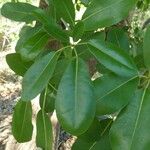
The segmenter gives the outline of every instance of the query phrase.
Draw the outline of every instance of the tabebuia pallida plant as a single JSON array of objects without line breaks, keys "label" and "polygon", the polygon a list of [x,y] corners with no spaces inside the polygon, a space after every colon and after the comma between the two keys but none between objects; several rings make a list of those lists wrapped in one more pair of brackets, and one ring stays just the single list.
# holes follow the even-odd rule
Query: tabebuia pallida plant
[{"label": "tabebuia pallida plant", "polygon": [[8,64],[15,73],[23,77],[21,99],[16,105],[13,116],[12,133],[18,142],[26,142],[31,140],[33,128],[32,123],[32,113],[31,100],[40,94],[40,102],[41,110],[38,112],[36,122],[36,145],[46,150],[52,150],[53,141],[52,127],[48,113],[52,113],[55,110],[60,124],[63,129],[73,135],[78,137],[71,149],[75,150],[150,150],[150,27],[147,26],[143,31],[145,34],[141,44],[142,48],[133,49],[132,44],[135,40],[129,36],[128,29],[131,25],[124,23],[130,12],[136,8],[137,0],[78,0],[74,1],[70,0],[47,0],[48,8],[44,9],[39,8],[27,3],[8,3],[4,4],[1,10],[2,15],[12,20],[26,23],[20,33],[20,37],[16,46],[16,53],[8,54],[6,58]]}]

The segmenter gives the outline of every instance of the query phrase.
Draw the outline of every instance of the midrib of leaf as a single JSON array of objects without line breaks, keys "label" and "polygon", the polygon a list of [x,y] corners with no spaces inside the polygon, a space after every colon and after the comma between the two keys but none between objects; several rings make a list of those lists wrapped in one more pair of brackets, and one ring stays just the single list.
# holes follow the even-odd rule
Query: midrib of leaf
[{"label": "midrib of leaf", "polygon": [[46,97],[48,88],[46,86],[44,94],[43,106],[42,107],[42,108],[44,112],[46,101]]},{"label": "midrib of leaf", "polygon": [[[47,36],[46,32],[44,35],[40,37],[31,49],[32,50],[39,44],[39,42]],[[30,51],[28,54],[32,53],[33,51]],[[36,48],[35,51],[37,50]]]},{"label": "midrib of leaf", "polygon": [[27,12],[17,11],[16,10],[12,12],[17,13],[25,15],[30,15],[31,17],[32,13]]},{"label": "midrib of leaf", "polygon": [[[50,59],[45,67],[41,73],[40,72],[39,78],[36,78],[38,79],[34,82],[38,83],[37,82],[40,78],[40,77],[44,72],[49,65],[52,60],[56,55],[61,55],[56,53],[58,53],[63,50],[67,48],[68,46],[67,46],[65,47],[64,47],[60,49],[56,52],[54,53],[51,59]],[[33,88],[32,86],[31,90]],[[70,47],[71,46],[69,46],[69,47]]]},{"label": "midrib of leaf", "polygon": [[32,85],[31,88],[28,89],[29,93],[31,89],[33,89],[36,84],[38,81],[38,79],[39,81],[41,77],[44,72],[49,65],[49,64],[55,56],[56,54],[57,53],[53,54],[52,58],[49,60],[47,64],[44,68],[40,73],[38,77],[34,79],[36,80],[34,82],[35,84],[30,84]]},{"label": "midrib of leaf", "polygon": [[[136,71],[138,74],[137,70],[134,70],[136,69],[129,67],[131,66],[128,66],[122,62],[119,61],[110,55],[106,53],[105,53],[96,47],[90,44],[91,46],[95,48],[99,51],[105,55],[110,57],[112,59],[126,68],[128,68],[128,69]],[[90,49],[88,46],[88,43],[87,46],[90,52],[97,58],[97,56],[95,56],[95,55]]]},{"label": "midrib of leaf", "polygon": [[62,1],[62,2],[64,6],[69,17],[72,23],[73,25],[74,23],[74,22],[71,16],[70,12],[66,6],[63,0]]},{"label": "midrib of leaf", "polygon": [[146,92],[150,84],[150,82],[149,80],[143,92],[142,98],[141,101],[139,108],[139,111],[138,111],[136,120],[133,132],[131,142],[130,150],[131,150],[133,142],[133,138],[134,138],[137,127],[139,119],[141,112],[144,100]]},{"label": "midrib of leaf", "polygon": [[[36,29],[38,30],[34,33],[33,33],[32,37],[36,35],[37,34],[41,31],[45,29],[43,27],[39,29]],[[23,44],[22,44],[21,48],[30,40],[31,37],[28,38],[30,39],[26,40],[28,41],[26,42]],[[46,31],[46,33],[47,33],[47,32]]]},{"label": "midrib of leaf", "polygon": [[28,101],[25,106],[25,112],[24,112],[22,125],[21,127],[20,138],[22,137],[22,134],[24,127],[26,114],[28,103]]},{"label": "midrib of leaf", "polygon": [[[48,66],[51,61],[55,56],[56,55],[58,55],[56,54],[61,55],[59,54],[57,54],[60,52],[65,49],[69,47],[70,47],[72,46],[67,46],[65,47],[64,47],[60,49],[56,52],[54,53],[52,57],[44,68],[42,72],[41,70],[39,77],[38,75],[38,79],[37,77],[36,80],[33,82],[37,83],[38,81],[39,80],[40,80],[41,75],[42,75]],[[31,89],[33,89],[36,84],[35,84],[31,86],[32,87],[28,89],[29,93]],[[58,56],[58,57],[59,57],[60,56]]]},{"label": "midrib of leaf", "polygon": [[47,150],[48,146],[47,141],[47,135],[46,128],[45,117],[44,110],[42,110],[42,114],[43,122],[44,129],[44,133],[45,143],[44,141],[45,145],[45,150]]},{"label": "midrib of leaf", "polygon": [[84,21],[93,16],[96,15],[96,14],[101,12],[112,7],[115,8],[114,5],[115,5],[122,2],[123,1],[125,0],[120,0],[120,1],[113,3],[112,4],[108,6],[103,9],[99,10],[95,12],[83,19],[83,21]]},{"label": "midrib of leaf", "polygon": [[75,111],[74,116],[75,114],[74,119],[75,119],[74,122],[75,127],[76,127],[76,123],[77,111],[77,96],[78,90],[77,92],[78,84],[78,67],[79,63],[78,56],[76,50],[77,49],[74,49],[76,57],[76,66],[75,79],[75,109],[74,107]]},{"label": "midrib of leaf", "polygon": [[[124,82],[115,88],[111,90],[103,96],[99,98],[96,100],[97,102],[101,102],[104,97],[108,96],[110,94],[115,91],[129,82],[133,80],[138,77],[138,76],[139,75],[135,76]],[[100,101],[100,100],[101,100],[101,101]]]},{"label": "midrib of leaf", "polygon": [[[110,120],[110,121],[106,126],[103,131],[100,135],[101,138],[100,139],[102,138],[104,134],[107,130],[113,121],[114,120]],[[90,150],[96,145],[98,141],[94,142],[92,146],[91,146],[89,150]]]}]

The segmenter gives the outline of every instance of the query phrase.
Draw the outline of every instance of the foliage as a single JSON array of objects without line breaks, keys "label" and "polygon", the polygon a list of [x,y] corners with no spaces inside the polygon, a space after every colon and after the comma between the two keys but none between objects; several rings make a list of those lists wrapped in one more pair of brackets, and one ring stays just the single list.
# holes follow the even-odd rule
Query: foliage
[{"label": "foliage", "polygon": [[[4,4],[1,10],[2,15],[15,21],[24,22],[27,24],[22,28],[19,39],[16,46],[16,53],[6,55],[7,62],[11,69],[19,75],[23,76],[22,89],[22,95],[20,100],[16,106],[13,117],[13,134],[18,142],[26,142],[30,140],[32,136],[32,115],[31,100],[41,93],[40,102],[41,109],[37,115],[36,126],[37,133],[36,140],[36,145],[46,150],[51,150],[53,141],[51,124],[47,113],[56,111],[59,122],[63,129],[72,134],[79,137],[71,149],[78,150],[83,148],[93,150],[112,150],[148,150],[150,145],[149,125],[150,121],[149,115],[150,111],[150,63],[149,59],[150,37],[150,27],[146,26],[144,37],[140,42],[144,46],[140,49],[132,46],[133,44],[138,45],[137,41],[129,34],[130,24],[123,23],[128,20],[129,13],[137,7],[142,8],[137,0],[84,0],[78,1],[66,0],[62,1],[54,0],[48,0],[48,9],[44,10],[28,3],[18,2],[17,3],[11,2]],[[76,14],[83,7],[87,8],[86,9],[80,21],[76,19]],[[89,62],[90,59],[94,59],[94,64],[95,70],[91,72],[91,68]],[[33,27],[29,24],[36,21]],[[147,6],[150,1],[146,1]],[[95,77],[98,72],[99,75]]]}]

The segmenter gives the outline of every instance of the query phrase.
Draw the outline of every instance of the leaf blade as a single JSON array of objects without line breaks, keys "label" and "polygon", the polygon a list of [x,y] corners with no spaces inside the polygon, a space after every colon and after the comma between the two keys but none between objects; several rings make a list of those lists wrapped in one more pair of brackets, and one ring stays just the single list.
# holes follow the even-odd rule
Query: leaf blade
[{"label": "leaf blade", "polygon": [[15,53],[11,53],[11,54],[6,55],[6,61],[10,68],[17,74],[21,76],[23,76],[28,69],[30,67],[32,63],[30,62],[24,62],[21,58],[20,54]]},{"label": "leaf blade", "polygon": [[124,19],[128,14],[129,12],[133,7],[136,3],[136,0],[106,0],[108,1],[102,0],[93,0],[87,9],[82,18],[85,24],[85,29],[86,31],[95,30],[98,28],[107,27],[117,23]]},{"label": "leaf blade", "polygon": [[65,42],[68,42],[69,41],[69,37],[65,31],[61,29],[61,27],[57,25],[55,21],[46,14],[42,9],[37,9],[39,10],[34,10],[33,13],[36,17],[38,21],[39,21],[43,24],[44,28],[50,36],[54,37],[59,40],[61,40]]},{"label": "leaf blade", "polygon": [[57,53],[51,52],[35,62],[29,69],[26,73],[23,79],[22,86],[22,100],[28,101],[31,100],[39,94],[45,87],[48,83],[48,82],[52,76],[56,65],[59,54]]},{"label": "leaf blade", "polygon": [[21,142],[26,142],[31,140],[32,136],[33,126],[31,121],[32,119],[32,111],[31,102],[24,102],[21,100],[20,100],[15,107],[15,110],[13,114],[12,129],[13,136],[14,136],[17,141],[23,143]]},{"label": "leaf blade", "polygon": [[136,66],[133,61],[127,53],[121,49],[114,45],[110,43],[97,40],[90,40],[92,41],[88,42],[88,50],[96,57],[99,62],[103,64],[106,68],[121,76],[124,76],[129,77],[137,75],[138,73]]},{"label": "leaf blade", "polygon": [[[56,112],[59,120],[63,128],[67,131],[73,134],[78,135],[82,133],[87,130],[91,123],[94,118],[95,110],[95,102],[93,99],[93,92],[91,82],[86,64],[81,60],[77,61],[76,59],[76,61],[72,61],[68,67],[67,68],[63,76],[59,86],[57,95],[56,100]],[[81,107],[84,106],[83,110],[82,111]],[[85,93],[87,94],[82,94]]]},{"label": "leaf blade", "polygon": [[[149,129],[149,125],[150,119],[146,117],[146,113],[147,115],[149,112],[150,105],[149,101],[150,95],[150,90],[148,86],[144,89],[137,90],[133,99],[129,104],[126,109],[123,110],[116,121],[113,125],[111,129],[110,136],[112,148],[114,148],[117,150],[118,150],[122,147],[123,147],[127,150],[132,150],[136,149],[138,150],[145,149],[145,150],[149,149],[150,138],[148,132],[147,132]],[[117,127],[117,134],[115,133],[116,129]],[[121,128],[118,127],[122,126],[121,127]],[[129,117],[126,116],[131,116]]]},{"label": "leaf blade", "polygon": [[72,26],[74,25],[75,15],[75,10],[74,5],[72,1],[73,0],[65,0],[61,1],[57,0],[54,0],[54,4],[56,9],[57,14],[61,17],[59,18],[62,18],[67,22],[71,24]]},{"label": "leaf blade", "polygon": [[37,115],[36,124],[37,128],[36,143],[37,146],[42,148],[46,150],[50,150],[52,149],[53,137],[52,130],[52,126],[48,116],[44,111],[45,110],[40,110]]},{"label": "leaf blade", "polygon": [[105,75],[94,81],[94,88],[96,100],[97,107],[96,112],[96,114],[101,115],[109,114],[114,113],[117,111],[118,111],[128,104],[128,103],[132,97],[137,86],[138,82],[137,76],[129,78],[120,77],[114,74],[107,74],[109,75]]},{"label": "leaf blade", "polygon": [[[16,46],[16,51],[21,54],[22,58],[27,61],[29,61],[35,59],[43,49],[47,43],[48,40],[50,36],[45,32],[44,33],[43,28],[40,28],[34,32],[33,33],[32,35],[28,37],[28,35],[26,36],[25,34],[26,38],[24,37],[18,42],[21,42],[21,45]],[[29,33],[28,31],[27,34]]]},{"label": "leaf blade", "polygon": [[22,3],[18,2],[19,3],[7,2],[9,3],[5,3],[2,8],[1,11],[2,15],[5,17],[15,21],[24,22],[28,22],[26,23],[36,20],[35,16],[32,15],[32,11],[36,9],[38,9],[38,7],[36,7],[30,4],[26,3]]}]

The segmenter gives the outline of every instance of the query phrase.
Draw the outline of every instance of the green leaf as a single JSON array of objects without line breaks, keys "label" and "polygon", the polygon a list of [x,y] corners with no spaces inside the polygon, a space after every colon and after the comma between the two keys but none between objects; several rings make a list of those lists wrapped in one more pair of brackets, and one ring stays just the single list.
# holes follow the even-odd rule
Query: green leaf
[{"label": "green leaf", "polygon": [[69,41],[69,37],[66,32],[62,30],[60,26],[57,25],[53,19],[46,14],[47,13],[43,11],[45,10],[39,9],[38,10],[34,10],[33,13],[36,17],[38,21],[42,23],[44,27],[44,28],[49,35],[59,40],[62,40],[63,42],[67,42]]},{"label": "green leaf", "polygon": [[77,59],[72,61],[67,68],[63,76],[59,85],[58,91],[56,99],[56,112],[60,123],[65,130],[70,133],[74,135],[79,135],[86,131],[88,129],[92,122],[94,118],[95,112],[95,103],[93,95],[93,88],[89,74],[87,66],[82,60],[77,58]]},{"label": "green leaf", "polygon": [[74,41],[78,41],[82,36],[84,32],[84,23],[81,21],[79,21],[75,26],[73,31],[73,35]]},{"label": "green leaf", "polygon": [[109,75],[105,75],[99,78],[94,81],[94,88],[96,100],[96,114],[101,115],[109,114],[114,113],[119,110],[126,106],[131,99],[137,86],[138,82],[137,76],[136,76],[129,78],[120,77],[114,74],[107,74]]},{"label": "green leaf", "polygon": [[114,45],[110,43],[101,41],[99,40],[92,40],[88,42],[88,48],[92,55],[93,54],[96,58],[96,59],[108,69],[119,75],[128,77],[132,77],[138,74],[136,66],[133,61],[127,53],[121,49]]},{"label": "green leaf", "polygon": [[[100,144],[100,143],[104,145],[103,143],[105,142],[106,143],[106,140],[104,140],[106,136],[107,135],[108,135],[110,127],[111,127],[112,121],[113,120],[109,119],[98,121],[95,117],[95,119],[89,129],[83,134],[79,136],[78,137],[74,144],[73,143],[72,150],[90,150],[94,148],[94,149],[96,148],[99,150],[100,149],[101,146],[100,146],[99,147],[99,149],[98,148],[98,144],[99,146]],[[106,148],[109,145],[105,145]],[[110,146],[109,141],[107,144],[109,144]],[[103,146],[103,149],[102,150],[105,148]]]},{"label": "green leaf", "polygon": [[6,55],[6,59],[7,63],[12,70],[18,75],[23,76],[30,66],[31,66],[32,62],[24,62],[21,58],[20,54],[15,53],[11,53],[11,54]]},{"label": "green leaf", "polygon": [[32,137],[33,126],[32,125],[32,111],[31,102],[25,102],[21,100],[16,104],[15,109],[13,114],[12,127],[12,131],[13,135],[17,141],[21,143],[24,142],[30,141]]},{"label": "green leaf", "polygon": [[116,27],[113,28],[109,30],[111,31],[108,31],[107,36],[107,41],[112,43],[116,45],[120,48],[128,52],[129,52],[130,48],[129,45],[130,47],[129,38],[127,34],[123,29]]},{"label": "green leaf", "polygon": [[32,100],[34,98],[45,88],[53,74],[57,61],[58,57],[59,57],[59,53],[57,53],[51,52],[36,61],[35,62],[29,69],[26,73],[23,79],[22,88],[22,100],[27,101]]},{"label": "green leaf", "polygon": [[19,52],[19,48],[20,50],[22,48],[22,44],[23,46],[25,42],[29,39],[40,30],[41,30],[41,26],[29,27],[31,26],[26,26],[22,28],[19,34],[19,40],[18,40],[15,48],[16,52]]},{"label": "green leaf", "polygon": [[92,40],[95,39],[105,41],[106,39],[106,33],[103,31],[93,32],[95,33],[91,32],[87,31],[86,33],[85,31],[82,37],[82,43],[84,41],[85,42],[86,41],[87,42],[92,39]]},{"label": "green leaf", "polygon": [[96,30],[97,28],[108,27],[119,22],[128,16],[129,12],[135,5],[137,0],[102,0],[93,0],[88,7],[84,14],[82,19],[85,24],[85,30],[88,31],[92,30]]},{"label": "green leaf", "polygon": [[96,117],[94,120],[87,131],[84,133],[78,136],[79,139],[83,139],[82,140],[87,142],[88,143],[93,142],[93,143],[98,140],[100,139],[100,135],[103,130],[101,124],[101,123]]},{"label": "green leaf", "polygon": [[[22,58],[25,60],[31,60],[35,59],[40,52],[42,52],[42,50],[45,46],[46,45],[49,38],[49,36],[44,30],[43,32],[43,28],[39,28],[38,30],[30,30],[28,31],[29,35],[25,34],[25,37],[23,37],[22,42],[20,40],[21,45],[20,45],[16,47],[16,51],[21,54]],[[32,36],[29,32],[29,31],[33,33]]]},{"label": "green leaf", "polygon": [[53,112],[55,108],[55,96],[53,92],[47,88],[41,93],[40,98],[40,104],[41,110],[43,107],[46,113]]},{"label": "green leaf", "polygon": [[150,53],[150,27],[148,27],[144,37],[144,44],[143,49],[144,57],[144,61],[146,66],[150,71],[150,57],[149,59]]},{"label": "green leaf", "polygon": [[84,139],[77,138],[77,139],[73,145],[72,148],[72,150],[90,150],[90,149],[93,144],[93,142],[89,142],[82,140]]},{"label": "green leaf", "polygon": [[91,0],[81,0],[81,1],[84,5],[88,5]]},{"label": "green leaf", "polygon": [[50,83],[55,84],[57,86],[58,86],[63,75],[66,69],[70,62],[71,61],[67,59],[63,59],[61,60],[60,60],[57,62],[55,70],[53,75],[50,81]]},{"label": "green leaf", "polygon": [[106,135],[102,137],[99,141],[94,143],[89,150],[112,150],[109,139],[109,135]]},{"label": "green leaf", "polygon": [[50,119],[46,113],[44,111],[40,110],[37,115],[36,124],[37,128],[36,143],[37,147],[40,147],[45,150],[51,150],[52,148],[53,139],[52,126],[50,120]]},{"label": "green leaf", "polygon": [[150,107],[150,87],[149,89],[148,86],[146,88],[141,90],[137,90],[134,96],[134,97],[127,107],[122,112],[114,123],[110,131],[110,136],[112,149],[119,150],[123,149],[126,150],[149,150],[150,144],[150,135],[148,131],[149,131],[150,117],[149,119]]},{"label": "green leaf", "polygon": [[58,0],[54,0],[54,4],[56,9],[56,11],[60,18],[63,18],[65,21],[73,26],[74,25],[75,15],[75,10],[74,5],[72,1],[73,0],[60,0],[62,1]]},{"label": "green leaf", "polygon": [[23,22],[27,22],[28,23],[32,21],[36,20],[36,17],[32,14],[33,10],[39,9],[39,8],[27,3],[23,3],[17,2],[18,3],[9,2],[7,3],[5,3],[1,9],[1,14],[5,17],[15,21]]}]

